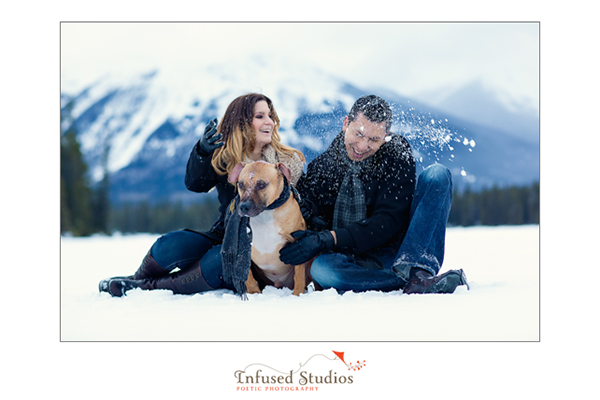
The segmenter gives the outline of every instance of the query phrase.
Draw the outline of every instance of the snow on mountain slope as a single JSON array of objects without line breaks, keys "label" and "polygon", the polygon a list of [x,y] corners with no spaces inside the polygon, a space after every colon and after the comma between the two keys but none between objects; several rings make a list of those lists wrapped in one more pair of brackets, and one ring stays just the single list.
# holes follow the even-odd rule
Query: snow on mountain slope
[{"label": "snow on mountain slope", "polygon": [[486,126],[499,129],[511,135],[539,145],[539,104],[534,104],[528,99],[518,99],[506,92],[499,89],[480,79],[465,83],[459,83],[420,94],[418,98],[430,105],[451,115]]},{"label": "snow on mountain slope", "polygon": [[[62,94],[63,115],[71,117],[65,119],[63,131],[73,120],[93,182],[100,180],[107,169],[111,176],[111,197],[113,201],[136,201],[142,199],[152,201],[180,199],[191,197],[182,183],[189,152],[210,119],[222,116],[227,106],[235,97],[250,92],[264,93],[273,100],[281,121],[280,132],[283,142],[302,150],[309,161],[322,152],[340,130],[344,118],[355,100],[361,95],[375,93],[387,99],[394,111],[393,132],[402,134],[410,141],[420,169],[434,162],[442,162],[450,168],[458,186],[472,185],[487,186],[494,184],[526,184],[539,179],[539,152],[538,145],[506,133],[501,125],[491,123],[487,126],[472,122],[473,115],[455,116],[384,89],[373,90],[362,88],[328,73],[289,58],[253,56],[242,63],[238,60],[203,66],[169,64],[132,75],[106,75],[92,82],[78,87],[69,81]],[[489,121],[498,117],[490,114]]]},{"label": "snow on mountain slope", "polygon": [[[293,143],[301,141],[292,128],[300,110],[310,109],[314,112],[327,112],[327,103],[342,102],[348,109],[354,100],[349,94],[339,94],[344,82],[314,69],[281,59],[273,62],[267,67],[265,60],[259,57],[247,59],[243,66],[233,62],[201,68],[182,66],[153,70],[140,75],[126,76],[106,75],[74,96],[72,116],[76,121],[82,148],[90,163],[95,166],[94,175],[98,179],[100,159],[105,146],[109,146],[108,170],[112,173],[126,167],[134,159],[150,136],[167,120],[180,125],[182,133],[200,135],[194,130],[213,116],[222,116],[228,104],[236,97],[249,92],[265,93],[275,102],[278,113],[282,116],[282,131],[286,132],[286,140]],[[305,143],[316,150],[323,149],[318,142],[309,140]]]}]

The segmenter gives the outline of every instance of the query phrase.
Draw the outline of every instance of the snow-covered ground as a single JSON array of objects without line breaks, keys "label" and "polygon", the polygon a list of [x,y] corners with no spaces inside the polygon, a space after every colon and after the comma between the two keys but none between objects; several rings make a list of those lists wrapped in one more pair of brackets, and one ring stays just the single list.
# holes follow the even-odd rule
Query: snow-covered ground
[{"label": "snow-covered ground", "polygon": [[243,302],[230,291],[224,290],[188,296],[174,295],[168,291],[132,291],[124,298],[113,298],[97,289],[99,280],[107,277],[133,273],[157,236],[145,234],[133,235],[97,236],[89,238],[61,237],[61,341],[259,341],[276,342],[299,341],[369,342],[386,341],[538,341],[540,337],[539,230],[537,226],[449,228],[447,233],[446,256],[442,270],[463,268],[469,280],[470,290],[461,285],[453,295],[405,295],[400,292],[384,293],[377,292],[337,294],[334,290],[310,292],[295,298],[288,289],[268,288],[262,295],[249,295],[249,301]]}]

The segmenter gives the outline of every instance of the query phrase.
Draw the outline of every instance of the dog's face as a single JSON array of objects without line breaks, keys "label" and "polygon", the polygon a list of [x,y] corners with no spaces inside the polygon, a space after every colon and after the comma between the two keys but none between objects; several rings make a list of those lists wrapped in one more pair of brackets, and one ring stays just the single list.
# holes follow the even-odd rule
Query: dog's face
[{"label": "dog's face", "polygon": [[285,173],[289,174],[289,170],[281,163],[276,165],[261,161],[259,161],[246,165],[240,162],[229,176],[229,181],[237,184],[237,188],[240,198],[240,203],[238,209],[238,213],[242,216],[254,217],[261,213],[264,209],[275,201],[280,195],[284,187],[283,174]]}]

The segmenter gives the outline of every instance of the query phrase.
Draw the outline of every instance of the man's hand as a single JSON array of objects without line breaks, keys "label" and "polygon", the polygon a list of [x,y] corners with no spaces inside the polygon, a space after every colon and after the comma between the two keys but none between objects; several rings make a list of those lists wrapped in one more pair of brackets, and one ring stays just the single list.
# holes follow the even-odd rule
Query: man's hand
[{"label": "man's hand", "polygon": [[216,134],[217,132],[218,120],[215,118],[209,122],[205,128],[204,134],[198,143],[198,151],[201,155],[205,156],[209,156],[218,148],[224,145],[224,142],[217,142],[222,139],[222,134]]},{"label": "man's hand", "polygon": [[280,250],[280,260],[286,264],[293,265],[297,265],[305,263],[324,251],[331,250],[335,244],[335,239],[330,231],[321,231],[319,232],[306,230],[294,232],[290,235],[296,239],[296,241],[285,246]]}]

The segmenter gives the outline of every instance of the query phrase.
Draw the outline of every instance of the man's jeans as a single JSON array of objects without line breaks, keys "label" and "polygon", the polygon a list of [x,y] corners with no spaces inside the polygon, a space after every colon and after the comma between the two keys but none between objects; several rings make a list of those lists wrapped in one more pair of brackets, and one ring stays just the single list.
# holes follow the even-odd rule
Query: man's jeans
[{"label": "man's jeans", "polygon": [[375,254],[383,262],[383,269],[369,269],[359,266],[348,256],[338,253],[323,254],[315,258],[311,268],[311,274],[315,282],[325,289],[334,288],[341,292],[350,291],[357,292],[371,290],[391,291],[403,288],[408,281],[412,267],[421,268],[435,275],[440,271],[444,256],[446,226],[452,199],[452,179],[450,171],[441,164],[434,164],[425,169],[418,177],[411,207],[409,227],[403,241],[398,250],[391,248],[384,249]]}]

